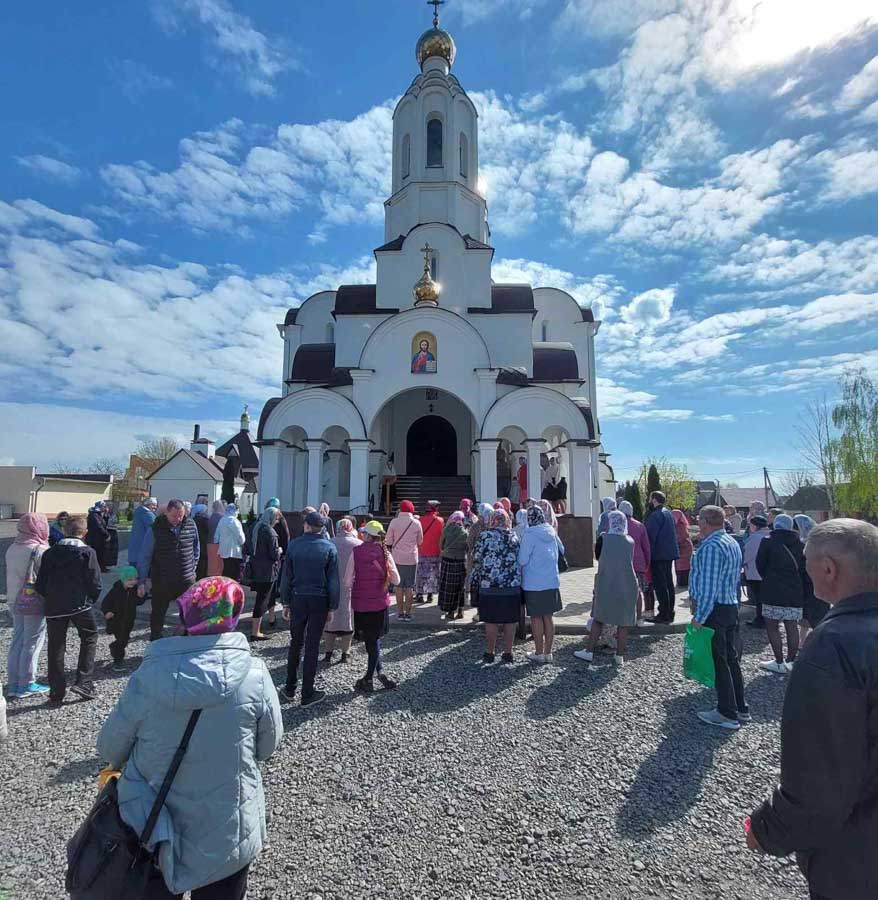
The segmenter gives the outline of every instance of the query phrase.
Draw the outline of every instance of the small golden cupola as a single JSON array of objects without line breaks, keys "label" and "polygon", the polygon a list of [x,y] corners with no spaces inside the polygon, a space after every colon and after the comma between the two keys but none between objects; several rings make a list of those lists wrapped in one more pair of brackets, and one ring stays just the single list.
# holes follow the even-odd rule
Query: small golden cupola
[{"label": "small golden cupola", "polygon": [[427,243],[421,250],[424,254],[424,267],[422,276],[413,287],[414,305],[418,307],[438,307],[438,301],[442,286],[431,278],[430,265],[432,249]]},{"label": "small golden cupola", "polygon": [[416,46],[416,56],[419,67],[423,70],[424,64],[429,57],[438,57],[446,60],[450,70],[456,55],[456,45],[451,35],[446,31],[439,28],[439,19],[438,10],[439,6],[444,5],[445,0],[428,0],[428,5],[434,5],[433,27],[424,32],[420,37]]}]

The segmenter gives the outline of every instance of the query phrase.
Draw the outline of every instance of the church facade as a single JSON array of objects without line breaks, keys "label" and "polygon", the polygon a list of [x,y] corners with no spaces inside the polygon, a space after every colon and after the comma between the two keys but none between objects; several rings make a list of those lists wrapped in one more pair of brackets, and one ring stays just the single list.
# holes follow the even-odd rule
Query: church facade
[{"label": "church facade", "polygon": [[392,194],[385,202],[385,242],[376,249],[376,284],[346,285],[316,294],[288,312],[278,328],[285,345],[281,394],[266,402],[258,427],[260,497],[277,496],[287,511],[327,501],[333,509],[364,513],[380,507],[382,479],[388,472],[411,477],[469,479],[476,498],[492,502],[499,496],[540,497],[547,492],[566,497],[566,511],[576,517],[595,517],[605,475],[596,404],[594,342],[600,323],[569,294],[557,288],[494,283],[486,201],[479,188],[478,114],[451,69],[456,51],[452,37],[435,20],[421,37],[415,53],[421,70],[399,102],[393,116]]}]

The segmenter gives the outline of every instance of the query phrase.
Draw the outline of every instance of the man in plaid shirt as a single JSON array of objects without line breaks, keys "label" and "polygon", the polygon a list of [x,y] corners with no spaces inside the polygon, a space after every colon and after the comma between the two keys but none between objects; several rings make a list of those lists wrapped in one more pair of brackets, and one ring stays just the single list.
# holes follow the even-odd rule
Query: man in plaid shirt
[{"label": "man in plaid shirt", "polygon": [[725,532],[725,514],[718,506],[705,506],[699,513],[698,522],[702,540],[692,562],[689,585],[690,598],[695,606],[692,623],[696,629],[706,626],[713,629],[712,649],[716,675],[717,709],[699,712],[698,716],[704,723],[730,730],[738,730],[741,722],[750,721],[750,713],[745,700],[743,682],[736,646],[738,632],[739,588],[742,565],[742,553],[736,540]]}]

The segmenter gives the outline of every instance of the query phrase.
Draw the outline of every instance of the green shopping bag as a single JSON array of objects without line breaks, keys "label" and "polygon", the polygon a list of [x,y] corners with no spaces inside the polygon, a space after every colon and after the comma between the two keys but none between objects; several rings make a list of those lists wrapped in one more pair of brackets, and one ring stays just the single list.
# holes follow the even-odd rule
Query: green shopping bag
[{"label": "green shopping bag", "polygon": [[684,677],[709,688],[715,688],[715,670],[712,651],[712,641],[715,630],[704,626],[699,630],[688,624],[685,637],[683,660],[683,667]]}]

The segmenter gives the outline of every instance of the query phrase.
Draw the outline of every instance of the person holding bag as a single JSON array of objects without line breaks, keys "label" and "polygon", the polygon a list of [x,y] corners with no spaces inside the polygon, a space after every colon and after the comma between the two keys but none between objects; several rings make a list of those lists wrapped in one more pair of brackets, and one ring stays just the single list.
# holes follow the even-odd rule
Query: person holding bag
[{"label": "person holding bag", "polygon": [[13,631],[8,653],[7,670],[7,694],[11,699],[48,692],[48,687],[36,682],[36,673],[39,655],[46,637],[46,624],[42,599],[35,591],[35,584],[43,553],[48,549],[49,527],[46,516],[40,513],[26,513],[18,521],[16,538],[7,550],[5,557],[7,598],[12,615]]},{"label": "person holding bag", "polygon": [[[148,644],[142,662],[101,729],[97,742],[99,756],[122,773],[117,785],[119,813],[123,822],[141,836],[156,800],[155,788],[168,774],[177,749],[185,752],[145,846],[156,861],[143,897],[147,900],[172,900],[191,890],[192,900],[244,900],[249,867],[262,850],[266,837],[265,801],[258,763],[267,760],[276,750],[284,733],[278,696],[264,661],[251,655],[246,636],[235,631],[244,605],[244,591],[236,581],[221,577],[207,577],[189,588],[177,601],[184,634]],[[192,735],[187,748],[180,741],[187,731]],[[194,726],[195,711],[202,710]]]}]

